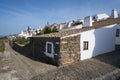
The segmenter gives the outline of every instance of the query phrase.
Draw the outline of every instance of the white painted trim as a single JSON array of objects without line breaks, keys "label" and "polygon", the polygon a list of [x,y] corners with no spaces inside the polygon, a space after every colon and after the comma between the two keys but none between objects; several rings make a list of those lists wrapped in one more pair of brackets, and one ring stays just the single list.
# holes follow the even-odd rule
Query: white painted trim
[{"label": "white painted trim", "polygon": [[60,38],[63,39],[69,37],[73,37],[81,34],[81,32],[79,33],[70,35],[62,37]]},{"label": "white painted trim", "polygon": [[[47,40],[46,45],[46,49],[44,53],[45,53],[45,55],[49,57],[54,58],[54,46],[52,42],[48,42]],[[48,53],[47,45],[50,44],[52,47],[52,49],[51,53]]]}]

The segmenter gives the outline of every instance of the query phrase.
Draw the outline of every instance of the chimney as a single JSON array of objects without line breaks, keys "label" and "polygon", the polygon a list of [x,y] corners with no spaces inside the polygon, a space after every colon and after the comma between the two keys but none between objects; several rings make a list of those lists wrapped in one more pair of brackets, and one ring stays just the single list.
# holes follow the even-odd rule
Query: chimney
[{"label": "chimney", "polygon": [[90,26],[92,26],[92,21],[93,23],[92,16],[89,16],[84,18],[84,23],[83,27]]},{"label": "chimney", "polygon": [[68,27],[72,27],[71,26],[74,21],[73,20],[69,22],[68,23]]},{"label": "chimney", "polygon": [[118,13],[116,9],[113,9],[111,14],[111,18],[118,18]]}]

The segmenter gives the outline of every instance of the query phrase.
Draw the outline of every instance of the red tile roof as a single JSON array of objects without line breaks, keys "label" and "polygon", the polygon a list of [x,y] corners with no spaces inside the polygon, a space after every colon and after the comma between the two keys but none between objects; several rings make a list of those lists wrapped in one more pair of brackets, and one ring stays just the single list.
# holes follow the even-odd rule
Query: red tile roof
[{"label": "red tile roof", "polygon": [[93,22],[93,26],[96,27],[100,27],[109,25],[113,24],[117,24],[120,23],[120,18],[114,18],[116,19],[112,18],[109,18],[109,19],[96,22]]}]

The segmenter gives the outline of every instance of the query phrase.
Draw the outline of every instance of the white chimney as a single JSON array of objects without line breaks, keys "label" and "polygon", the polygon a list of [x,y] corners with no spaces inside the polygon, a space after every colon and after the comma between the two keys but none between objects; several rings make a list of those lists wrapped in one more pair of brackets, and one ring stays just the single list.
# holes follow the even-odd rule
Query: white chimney
[{"label": "white chimney", "polygon": [[90,26],[92,26],[92,21],[93,23],[92,16],[89,16],[84,18],[84,23],[83,27]]},{"label": "white chimney", "polygon": [[118,13],[116,9],[113,9],[112,11],[111,18],[118,18]]},{"label": "white chimney", "polygon": [[72,27],[71,26],[73,22],[73,20],[69,22],[68,23],[68,27]]}]

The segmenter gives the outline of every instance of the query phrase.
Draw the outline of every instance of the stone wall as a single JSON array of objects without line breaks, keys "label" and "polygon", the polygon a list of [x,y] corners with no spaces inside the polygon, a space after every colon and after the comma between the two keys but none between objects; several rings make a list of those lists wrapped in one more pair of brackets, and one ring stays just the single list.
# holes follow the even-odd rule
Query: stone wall
[{"label": "stone wall", "polygon": [[22,46],[16,43],[13,43],[11,47],[16,51],[20,53],[20,54],[30,58],[32,59],[33,58],[31,46],[30,45]]},{"label": "stone wall", "polygon": [[[59,44],[60,42],[60,38],[58,37],[35,37],[30,39],[30,44],[32,45],[33,55],[34,53],[34,58],[38,59],[43,62],[52,64],[57,65],[58,65],[58,63],[60,48]],[[54,59],[48,57],[44,54],[46,47],[46,43],[47,41],[52,42],[54,46],[54,50],[55,54],[58,54],[54,56]]]},{"label": "stone wall", "polygon": [[[61,39],[58,37],[36,37],[29,39],[31,40],[30,43],[32,46],[33,53],[35,58],[37,59],[41,59],[39,60],[41,61],[52,64],[62,66],[75,62],[79,60],[80,60],[80,34],[79,36],[69,37],[62,39]],[[47,57],[44,53],[46,48],[44,47],[46,47],[46,43],[47,41],[52,42],[54,46],[54,51],[56,55],[54,55],[54,59]]]},{"label": "stone wall", "polygon": [[65,39],[61,39],[60,46],[60,54],[59,59],[60,57],[59,61],[59,65],[66,65],[80,60],[80,35],[77,36],[64,38]]}]

